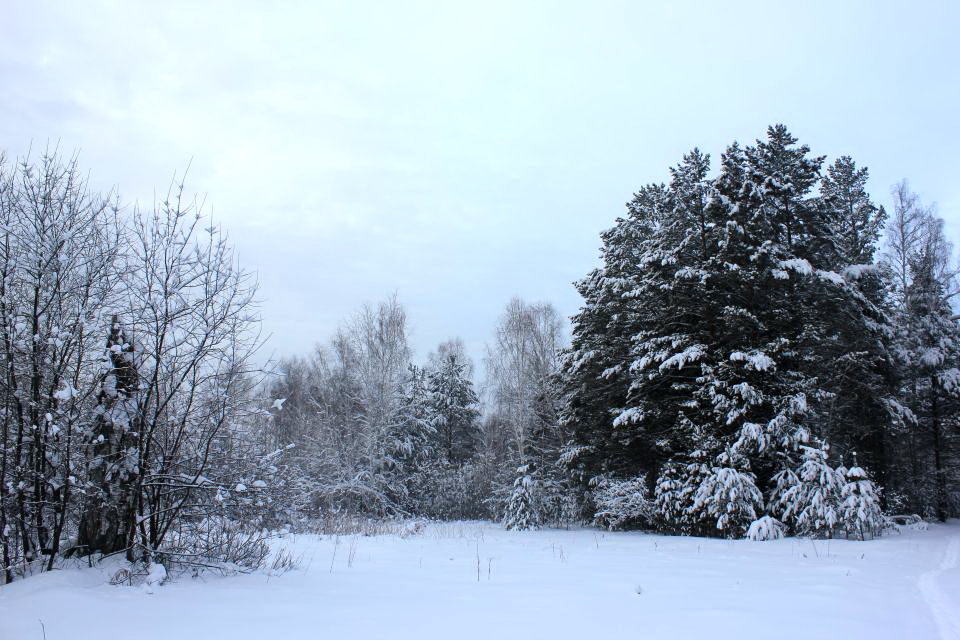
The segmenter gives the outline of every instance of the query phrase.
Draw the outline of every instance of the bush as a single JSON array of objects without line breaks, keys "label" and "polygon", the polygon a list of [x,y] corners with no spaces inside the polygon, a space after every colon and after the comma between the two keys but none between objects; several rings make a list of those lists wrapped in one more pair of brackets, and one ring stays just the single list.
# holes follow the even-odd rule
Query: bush
[{"label": "bush", "polygon": [[597,480],[593,498],[596,508],[594,524],[610,529],[635,529],[649,526],[653,512],[653,507],[648,495],[645,476],[642,475],[631,479],[619,480],[604,478]]},{"label": "bush", "polygon": [[781,539],[785,537],[786,526],[777,519],[770,516],[763,516],[750,524],[747,533],[747,538],[756,541],[765,541]]}]

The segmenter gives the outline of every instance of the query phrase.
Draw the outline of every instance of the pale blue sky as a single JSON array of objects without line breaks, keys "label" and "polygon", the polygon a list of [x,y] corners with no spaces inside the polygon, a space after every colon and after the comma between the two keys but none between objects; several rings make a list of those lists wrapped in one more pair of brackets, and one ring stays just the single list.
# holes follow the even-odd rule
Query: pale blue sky
[{"label": "pale blue sky", "polygon": [[146,201],[192,159],[189,188],[206,195],[209,210],[230,232],[245,266],[259,272],[265,326],[276,354],[305,352],[362,303],[396,292],[411,314],[415,346],[421,358],[441,340],[459,334],[478,357],[503,306],[512,295],[553,302],[567,316],[579,303],[571,283],[596,263],[599,231],[608,227],[640,184],[666,179],[667,168],[695,144],[716,157],[731,140],[752,141],[771,123],[783,122],[818,154],[850,155],[871,169],[873,195],[886,205],[890,185],[904,177],[947,218],[954,238],[960,230],[960,43],[960,2],[547,2],[221,3],[33,2],[4,0],[0,34],[0,146],[15,154],[53,141],[69,152],[77,148],[96,185],[118,185],[124,197]]}]

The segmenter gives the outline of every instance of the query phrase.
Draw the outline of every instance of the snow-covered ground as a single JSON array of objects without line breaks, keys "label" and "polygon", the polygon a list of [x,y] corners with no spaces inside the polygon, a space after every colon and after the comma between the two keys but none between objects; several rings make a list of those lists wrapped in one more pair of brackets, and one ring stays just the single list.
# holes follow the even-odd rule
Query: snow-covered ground
[{"label": "snow-covered ground", "polygon": [[726,638],[879,639],[960,638],[960,521],[865,542],[788,540],[769,542],[732,541],[596,531],[591,529],[506,532],[489,523],[431,524],[418,536],[287,537],[280,542],[302,557],[302,568],[278,577],[263,574],[197,578],[181,577],[158,588],[111,586],[107,578],[117,567],[67,568],[0,588],[0,640],[79,640],[103,638],[236,640],[384,638],[397,639],[674,638]]}]

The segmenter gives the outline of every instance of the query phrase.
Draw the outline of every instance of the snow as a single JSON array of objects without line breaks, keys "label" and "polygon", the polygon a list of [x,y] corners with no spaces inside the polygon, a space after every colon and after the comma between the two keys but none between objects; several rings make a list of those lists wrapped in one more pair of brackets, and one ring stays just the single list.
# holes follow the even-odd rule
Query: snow
[{"label": "snow", "polygon": [[781,539],[784,537],[784,525],[778,520],[770,516],[766,515],[751,523],[746,536],[751,540],[758,541],[767,541]]},{"label": "snow", "polygon": [[843,276],[833,271],[825,270],[817,270],[817,275],[820,279],[835,285],[843,285],[846,281]]},{"label": "snow", "polygon": [[276,577],[260,573],[227,577],[175,577],[149,594],[145,589],[108,584],[120,562],[88,569],[80,562],[0,588],[0,638],[41,638],[41,621],[48,639],[95,640],[133,634],[140,640],[201,639],[261,640],[265,638],[417,639],[446,638],[602,638],[623,636],[650,638],[766,639],[956,638],[960,627],[960,520],[864,542],[788,539],[755,542],[608,532],[591,529],[506,532],[496,525],[480,523],[428,524],[414,536],[285,537],[277,542],[302,559],[302,568]]},{"label": "snow", "polygon": [[851,280],[855,281],[861,279],[864,275],[876,273],[878,272],[878,266],[871,264],[858,264],[848,266],[843,269],[842,274]]},{"label": "snow", "polygon": [[64,383],[64,386],[56,390],[53,395],[54,398],[62,402],[68,401],[74,397],[77,393],[75,389],[68,383]]},{"label": "snow", "polygon": [[735,351],[730,354],[729,359],[735,362],[746,362],[745,368],[760,371],[766,371],[775,368],[775,361],[764,353],[759,351],[755,352],[747,353],[740,351]]},{"label": "snow", "polygon": [[696,344],[688,347],[682,352],[673,355],[662,362],[659,367],[660,372],[673,368],[682,369],[690,363],[698,361],[703,357],[706,352],[706,347],[700,344]]},{"label": "snow", "polygon": [[168,575],[166,569],[163,564],[154,562],[150,564],[147,570],[147,574],[144,580],[144,590],[149,593],[153,593],[154,588],[163,585],[167,579]]},{"label": "snow", "polygon": [[801,275],[811,275],[815,272],[812,266],[806,259],[798,258],[797,258],[780,261],[779,265],[782,269],[791,270]]}]

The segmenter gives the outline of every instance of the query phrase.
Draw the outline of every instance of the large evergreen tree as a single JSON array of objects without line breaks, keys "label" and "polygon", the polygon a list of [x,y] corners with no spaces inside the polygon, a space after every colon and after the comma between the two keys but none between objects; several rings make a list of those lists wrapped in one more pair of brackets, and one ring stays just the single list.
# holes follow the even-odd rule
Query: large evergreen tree
[{"label": "large evergreen tree", "polygon": [[[821,186],[822,157],[813,156],[780,124],[753,146],[731,145],[723,155],[718,176],[709,179],[709,159],[695,149],[671,173],[671,184],[645,186],[629,205],[629,216],[604,235],[603,266],[579,284],[586,303],[574,320],[574,342],[567,357],[565,417],[576,438],[567,458],[587,487],[593,478],[647,474],[655,484],[659,523],[671,530],[741,535],[763,510],[763,495],[775,487],[774,476],[803,464],[800,447],[814,435],[837,435],[839,454],[863,441],[863,434],[892,422],[887,406],[889,357],[885,351],[886,315],[862,281],[867,268],[847,268],[870,259],[882,215],[861,189],[867,175],[846,158],[833,165]],[[839,402],[844,382],[857,375],[863,391]],[[841,405],[843,420],[835,418]]]}]

